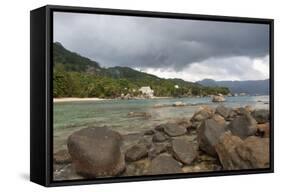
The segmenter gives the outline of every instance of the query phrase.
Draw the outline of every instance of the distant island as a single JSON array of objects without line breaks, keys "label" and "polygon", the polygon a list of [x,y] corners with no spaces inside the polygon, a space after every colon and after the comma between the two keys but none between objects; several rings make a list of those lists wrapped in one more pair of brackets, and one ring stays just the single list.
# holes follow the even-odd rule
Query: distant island
[{"label": "distant island", "polygon": [[217,95],[220,94],[226,95],[230,93],[230,91],[227,87],[219,86],[214,87],[202,85],[198,83],[188,82],[181,79],[166,79],[157,77],[157,76],[138,71],[128,67],[122,67],[118,66],[114,67],[106,68],[101,67],[99,63],[82,56],[76,53],[65,49],[61,43],[57,42],[53,44],[53,56],[54,60],[53,81],[53,95],[55,98],[68,97],[73,97],[86,98],[90,97],[103,98],[140,98],[163,97],[184,97]]},{"label": "distant island", "polygon": [[238,94],[257,95],[269,95],[269,79],[262,80],[258,80],[238,81],[216,81],[212,79],[203,79],[205,80],[198,81],[196,82],[204,86],[217,87],[217,86],[228,87],[232,94]]}]

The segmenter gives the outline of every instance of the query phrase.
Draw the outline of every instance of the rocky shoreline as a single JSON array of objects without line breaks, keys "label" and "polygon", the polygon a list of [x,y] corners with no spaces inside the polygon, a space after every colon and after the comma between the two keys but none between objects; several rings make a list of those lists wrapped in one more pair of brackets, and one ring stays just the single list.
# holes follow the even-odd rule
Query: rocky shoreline
[{"label": "rocky shoreline", "polygon": [[53,175],[55,180],[65,180],[89,178],[104,177],[113,177],[166,174],[214,171],[265,168],[269,167],[269,139],[270,135],[269,116],[269,111],[264,109],[254,110],[249,106],[238,108],[228,108],[223,105],[220,105],[214,109],[207,106],[202,106],[195,112],[191,118],[185,117],[177,119],[165,124],[161,124],[148,130],[137,133],[123,135],[107,127],[94,127],[82,129],[73,133],[67,140],[67,150],[61,150],[54,153]]}]

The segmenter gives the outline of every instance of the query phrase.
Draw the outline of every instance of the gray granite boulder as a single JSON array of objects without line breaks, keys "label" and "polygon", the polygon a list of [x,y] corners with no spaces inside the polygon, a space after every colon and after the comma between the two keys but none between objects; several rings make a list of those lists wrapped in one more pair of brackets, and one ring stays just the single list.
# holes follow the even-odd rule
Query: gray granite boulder
[{"label": "gray granite boulder", "polygon": [[184,164],[190,165],[196,158],[198,154],[197,153],[197,149],[192,142],[190,142],[185,139],[181,138],[177,138],[177,139],[172,140],[172,149],[173,155],[175,158],[176,159]]},{"label": "gray granite boulder", "polygon": [[206,153],[212,156],[216,156],[216,152],[214,147],[217,143],[220,137],[225,131],[225,126],[219,123],[212,119],[206,119],[208,120],[204,120],[201,125],[198,129],[198,134],[197,141],[198,139],[199,148]]},{"label": "gray granite boulder", "polygon": [[148,168],[147,174],[150,175],[169,174],[182,173],[181,164],[177,161],[170,155],[165,153],[161,154],[152,160],[152,161],[150,165]]},{"label": "gray granite boulder", "polygon": [[260,124],[265,123],[269,121],[269,110],[263,109],[258,109],[260,110],[256,110],[251,113],[252,116],[257,122],[258,123]]},{"label": "gray granite boulder", "polygon": [[228,124],[227,129],[231,131],[233,135],[239,136],[240,138],[245,139],[246,137],[254,135],[257,131],[257,123],[255,119],[248,113],[246,113],[241,116],[236,117],[235,119],[231,121],[229,125]]},{"label": "gray granite boulder", "polygon": [[97,177],[111,176],[115,176],[119,174],[124,171],[125,167],[124,155],[122,154],[120,149],[121,141],[121,137],[119,133],[105,127],[99,127],[95,128],[87,128],[77,131],[70,135],[67,141],[68,150],[72,160],[76,172],[88,178]]},{"label": "gray granite boulder", "polygon": [[135,145],[134,145],[126,151],[125,156],[126,161],[136,161],[147,156],[148,154],[148,150],[146,145],[144,144],[140,143]]}]

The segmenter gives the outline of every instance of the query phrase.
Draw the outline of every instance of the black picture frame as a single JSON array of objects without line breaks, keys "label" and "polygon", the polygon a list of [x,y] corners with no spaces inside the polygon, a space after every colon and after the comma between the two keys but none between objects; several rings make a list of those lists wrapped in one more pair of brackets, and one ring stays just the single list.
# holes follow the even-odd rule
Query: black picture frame
[{"label": "black picture frame", "polygon": [[[268,173],[274,173],[274,81],[274,19],[269,19],[238,17],[203,15],[176,13],[156,12],[129,10],[108,9],[100,8],[78,7],[47,5],[46,6],[33,10],[30,13],[30,75],[30,166],[30,180],[44,186],[58,186],[73,185],[90,184],[141,181],[167,179],[191,178],[200,177],[221,176],[247,174]],[[109,178],[100,178],[92,180],[81,180],[53,181],[52,177],[53,167],[53,157],[52,159],[53,149],[52,147],[53,143],[53,110],[52,79],[52,69],[53,65],[52,60],[53,24],[53,11],[60,12],[84,13],[135,16],[146,17],[169,18],[231,22],[268,24],[270,27],[270,39],[269,43],[270,51],[270,128],[270,167],[265,169],[259,169],[205,172],[195,173],[146,176],[121,177]]]}]

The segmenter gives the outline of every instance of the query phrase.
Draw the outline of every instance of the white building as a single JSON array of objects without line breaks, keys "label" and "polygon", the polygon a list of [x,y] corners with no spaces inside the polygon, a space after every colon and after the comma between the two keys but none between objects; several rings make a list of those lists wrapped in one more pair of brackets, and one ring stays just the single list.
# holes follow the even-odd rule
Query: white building
[{"label": "white building", "polygon": [[146,87],[141,87],[139,90],[142,94],[150,98],[153,97],[154,91],[155,90],[153,90],[148,86],[144,86]]},{"label": "white building", "polygon": [[174,85],[174,88],[178,89],[180,87],[178,85]]}]

